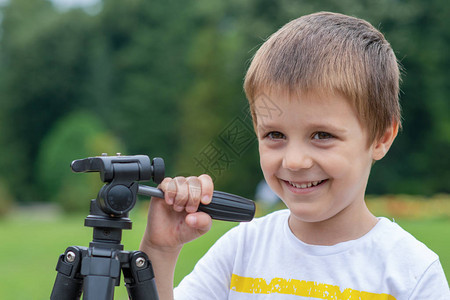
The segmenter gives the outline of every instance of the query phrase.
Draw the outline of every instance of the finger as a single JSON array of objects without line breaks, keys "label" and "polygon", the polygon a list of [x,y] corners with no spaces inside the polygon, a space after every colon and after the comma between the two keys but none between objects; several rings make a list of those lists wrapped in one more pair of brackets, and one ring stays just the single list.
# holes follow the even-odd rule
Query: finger
[{"label": "finger", "polygon": [[210,216],[207,214],[203,212],[194,212],[196,213],[191,213],[186,215],[185,221],[188,226],[197,230],[201,233],[205,233],[210,230],[212,224],[212,220]]},{"label": "finger", "polygon": [[[165,202],[169,205],[172,205],[173,203],[173,199],[168,195],[170,195],[168,192],[168,187],[170,183],[173,179],[169,177],[166,177],[158,186],[158,188],[162,190],[164,193],[164,198]],[[174,188],[176,189],[176,186],[174,187],[171,187],[172,191]],[[175,189],[175,191],[176,194],[176,190]],[[173,194],[173,191],[172,192]]]},{"label": "finger", "polygon": [[176,194],[173,195],[173,209],[178,212],[180,212],[184,210],[189,198],[189,192],[185,177],[177,177],[175,178],[174,179],[174,183],[176,187]]},{"label": "finger", "polygon": [[201,190],[202,192],[201,203],[206,205],[210,204],[212,197],[214,189],[214,184],[211,177],[207,174],[203,174],[198,177],[199,181],[200,179],[202,189]]},{"label": "finger", "polygon": [[[174,203],[175,196],[177,195],[178,189],[175,179],[170,178],[166,181],[167,177],[162,183],[161,185],[161,189],[162,189],[165,195],[164,198],[167,204],[169,205],[173,205]],[[165,183],[164,185],[162,184]]]},{"label": "finger", "polygon": [[186,205],[186,212],[191,213],[196,212],[198,208],[198,206],[201,200],[202,189],[201,185],[201,181],[196,177],[192,176],[187,178],[187,182],[189,192],[189,196],[188,201]]}]

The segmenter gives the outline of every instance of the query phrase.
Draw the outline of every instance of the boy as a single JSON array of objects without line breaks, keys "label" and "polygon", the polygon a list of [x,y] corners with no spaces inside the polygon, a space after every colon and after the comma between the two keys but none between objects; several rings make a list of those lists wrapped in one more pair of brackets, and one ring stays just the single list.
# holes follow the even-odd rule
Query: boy
[{"label": "boy", "polygon": [[[374,217],[366,207],[364,196],[371,166],[386,154],[397,134],[401,119],[398,98],[399,69],[392,49],[381,33],[364,20],[333,13],[316,13],[291,21],[268,39],[255,54],[245,79],[244,87],[249,101],[259,145],[260,161],[265,180],[288,208],[234,228],[222,237],[199,262],[192,273],[183,280],[175,290],[175,299],[435,299],[450,299],[449,287],[437,255],[388,219]],[[196,210],[199,203],[209,204],[214,185],[208,174],[197,177],[165,179],[159,187],[165,191],[165,199],[152,199],[149,211],[148,225],[141,244],[141,250],[147,253],[153,264],[160,299],[172,299],[173,276],[177,257],[183,244],[208,231],[211,225],[209,216]],[[272,115],[259,113],[267,98],[276,105],[282,113]]]}]

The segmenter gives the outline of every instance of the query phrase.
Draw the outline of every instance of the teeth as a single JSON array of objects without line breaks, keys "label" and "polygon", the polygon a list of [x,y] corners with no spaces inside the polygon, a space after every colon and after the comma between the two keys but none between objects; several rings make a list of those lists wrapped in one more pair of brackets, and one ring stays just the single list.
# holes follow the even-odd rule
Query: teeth
[{"label": "teeth", "polygon": [[314,186],[316,186],[324,181],[322,180],[318,181],[316,181],[305,183],[299,184],[289,181],[289,184],[293,186],[294,187],[302,189],[307,188]]}]

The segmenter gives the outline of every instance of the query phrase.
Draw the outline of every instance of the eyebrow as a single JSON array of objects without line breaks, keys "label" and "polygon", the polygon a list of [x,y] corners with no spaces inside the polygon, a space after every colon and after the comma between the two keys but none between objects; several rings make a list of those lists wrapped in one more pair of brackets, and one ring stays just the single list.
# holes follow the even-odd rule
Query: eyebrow
[{"label": "eyebrow", "polygon": [[[307,128],[316,131],[332,131],[336,133],[344,134],[348,132],[348,129],[335,125],[331,123],[323,122],[319,123],[312,123],[307,125]],[[266,124],[257,124],[256,127],[256,131],[263,131],[280,130],[279,126],[274,125],[266,122]]]},{"label": "eyebrow", "polygon": [[257,124],[256,126],[256,130],[257,132],[262,131],[266,132],[267,131],[276,130],[280,130],[279,127],[269,124]]},{"label": "eyebrow", "polygon": [[329,131],[340,134],[344,134],[348,132],[349,130],[346,128],[329,123],[323,122],[325,123],[316,123],[308,124],[307,128],[311,128],[312,130],[319,131]]}]

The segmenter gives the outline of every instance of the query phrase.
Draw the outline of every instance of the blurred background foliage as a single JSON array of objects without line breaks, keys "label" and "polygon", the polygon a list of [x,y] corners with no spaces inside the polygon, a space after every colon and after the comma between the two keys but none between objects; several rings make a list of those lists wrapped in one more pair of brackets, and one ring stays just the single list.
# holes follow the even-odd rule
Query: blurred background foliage
[{"label": "blurred background foliage", "polygon": [[[386,158],[374,166],[368,188],[370,194],[392,194],[431,195],[450,192],[450,121],[449,117],[450,77],[450,2],[445,0],[313,0],[152,0],[104,0],[91,7],[62,9],[45,0],[11,0],[1,5],[0,69],[0,214],[14,203],[61,202],[67,211],[87,207],[85,199],[95,197],[100,181],[98,176],[72,174],[69,167],[71,160],[108,153],[142,154],[164,157],[166,164],[166,174],[170,176],[196,174],[206,171],[213,175],[217,188],[252,198],[256,184],[263,178],[259,168],[256,139],[253,135],[237,135],[252,127],[242,86],[244,75],[251,58],[263,40],[288,21],[308,13],[324,10],[344,13],[366,19],[383,32],[392,45],[404,69],[401,97],[404,117],[403,130]],[[238,141],[239,151],[231,150],[223,141]]]}]

